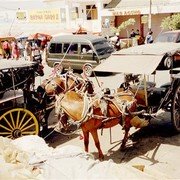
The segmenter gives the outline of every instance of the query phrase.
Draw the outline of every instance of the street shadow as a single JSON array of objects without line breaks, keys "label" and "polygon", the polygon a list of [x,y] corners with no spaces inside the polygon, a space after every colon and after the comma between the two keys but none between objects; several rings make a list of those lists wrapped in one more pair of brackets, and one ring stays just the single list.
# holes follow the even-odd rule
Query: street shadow
[{"label": "street shadow", "polygon": [[49,144],[49,146],[55,148],[60,145],[64,144],[65,142],[69,142],[68,141],[78,137],[80,135],[77,133],[70,135],[64,135],[55,131],[54,132],[54,128],[50,128],[49,127],[48,132],[45,133],[47,134],[43,136],[43,137],[47,144]]},{"label": "street shadow", "polygon": [[[121,141],[113,142],[114,146],[113,147],[109,149],[107,154],[105,154],[105,159],[103,160],[107,160],[112,159],[115,163],[119,163],[128,162],[133,159],[137,157],[144,159],[151,162],[151,164],[153,164],[160,163],[158,159],[156,158],[156,154],[161,144],[167,144],[176,146],[180,146],[180,140],[179,142],[180,135],[173,132],[172,126],[168,123],[165,124],[157,125],[150,125],[137,131],[131,135],[124,151],[120,151],[120,149]],[[92,153],[96,159],[98,159],[98,155],[97,151]],[[153,152],[151,156],[147,153],[150,151],[154,151]],[[119,146],[119,150],[114,150],[115,146],[116,147]]]}]

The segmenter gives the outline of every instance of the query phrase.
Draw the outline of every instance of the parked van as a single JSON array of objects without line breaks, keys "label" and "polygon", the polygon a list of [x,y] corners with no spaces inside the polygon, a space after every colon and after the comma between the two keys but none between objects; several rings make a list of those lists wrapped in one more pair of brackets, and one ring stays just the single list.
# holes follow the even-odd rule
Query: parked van
[{"label": "parked van", "polygon": [[[114,49],[108,41],[104,38],[99,36],[91,35],[63,35],[52,38],[48,46],[47,55],[47,62],[50,67],[53,67],[61,62],[62,62],[62,67],[66,69],[67,68],[71,67],[72,69],[81,70],[84,64],[87,64],[86,69],[90,73],[92,73],[92,68],[93,68],[99,64],[103,60],[109,57],[114,50]],[[92,66],[89,65],[91,64]]]}]

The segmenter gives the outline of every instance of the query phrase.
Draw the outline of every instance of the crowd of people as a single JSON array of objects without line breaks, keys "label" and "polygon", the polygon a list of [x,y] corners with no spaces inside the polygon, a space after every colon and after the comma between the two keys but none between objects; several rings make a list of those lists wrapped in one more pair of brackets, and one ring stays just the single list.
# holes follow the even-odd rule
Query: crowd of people
[{"label": "crowd of people", "polygon": [[[131,44],[130,42],[128,47],[130,46],[134,46],[138,45],[147,44],[153,43],[153,38],[152,34],[154,33],[150,30],[148,32],[146,36],[145,37],[141,36],[139,29],[136,30],[136,31],[133,29],[132,28],[129,36],[129,39],[131,39]],[[120,37],[119,34],[119,33],[116,34],[117,38],[115,44],[115,46],[116,50],[120,50],[122,48],[121,46],[123,42],[122,42]]]},{"label": "crowd of people", "polygon": [[46,51],[47,41],[45,37],[44,39],[40,40],[28,40],[24,41],[18,40],[20,41],[15,40],[11,40],[11,41],[6,40],[2,42],[2,48],[4,52],[3,53],[3,58],[7,59],[11,59],[10,58],[18,60],[18,59],[23,57],[25,60],[32,61],[34,57],[40,55]]}]

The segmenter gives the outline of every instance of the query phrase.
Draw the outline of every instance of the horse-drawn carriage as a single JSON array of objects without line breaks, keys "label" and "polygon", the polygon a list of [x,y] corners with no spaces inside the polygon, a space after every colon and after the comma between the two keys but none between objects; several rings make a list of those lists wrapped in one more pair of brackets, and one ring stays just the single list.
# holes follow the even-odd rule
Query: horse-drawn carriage
[{"label": "horse-drawn carriage", "polygon": [[[176,60],[180,52],[180,48],[179,44],[171,43],[158,43],[154,44],[151,44],[133,47],[126,49],[120,51],[115,53],[106,61],[94,69],[97,71],[106,71],[124,74],[124,82],[119,86],[118,91],[127,90],[131,91],[134,95],[137,101],[139,111],[140,110],[144,110],[140,117],[151,118],[157,118],[157,115],[160,109],[166,112],[171,112],[171,118],[173,127],[175,131],[180,132],[180,69]],[[157,75],[156,74],[157,71],[161,71],[169,73],[170,82],[163,84],[162,83],[160,87],[156,87],[156,83],[155,80]],[[172,61],[168,63],[169,65],[167,66],[167,61]]]},{"label": "horse-drawn carriage", "polygon": [[[80,127],[82,128],[84,139],[85,150],[88,151],[89,137],[90,132],[92,135],[99,153],[99,158],[104,158],[99,141],[97,131],[99,129],[109,128],[118,124],[122,126],[125,133],[122,143],[121,148],[124,149],[128,138],[130,128],[133,126],[137,128],[141,128],[148,125],[149,120],[152,118],[157,118],[157,113],[161,110],[171,113],[172,124],[175,131],[180,132],[180,71],[177,69],[169,69],[171,82],[170,82],[159,87],[156,87],[155,83],[148,80],[152,75],[154,77],[158,68],[167,57],[173,60],[174,54],[179,54],[179,49],[176,47],[167,47],[162,47],[160,53],[152,54],[144,54],[141,48],[141,51],[137,51],[137,49],[131,48],[112,54],[111,57],[95,68],[96,71],[100,71],[121,73],[125,74],[125,80],[117,90],[112,92],[108,90],[97,93],[93,93],[92,85],[88,79],[84,79],[77,76],[70,71],[63,75],[53,76],[45,81],[35,90],[30,91],[29,87],[32,83],[27,84],[23,89],[24,105],[26,105],[26,109],[23,108],[19,110],[16,105],[16,121],[12,120],[14,109],[1,114],[0,119],[0,135],[8,135],[8,137],[16,138],[28,134],[38,134],[39,130],[39,123],[46,131],[47,127],[47,122],[49,114],[55,105],[56,109],[56,115],[59,121],[54,129],[64,134],[69,134],[69,132],[74,132]],[[24,117],[28,114],[26,111],[31,112],[29,117],[25,122]],[[29,125],[29,124],[33,119],[33,123]],[[20,114],[22,110],[23,115]],[[2,74],[7,74],[3,72]]]},{"label": "horse-drawn carriage", "polygon": [[35,83],[35,76],[44,76],[43,67],[40,62],[32,62],[21,60],[16,61],[14,60],[1,60],[0,63],[0,136],[5,136],[14,139],[26,135],[44,135],[44,132],[47,136],[48,124],[48,119],[51,112],[54,108],[56,99],[56,95],[64,93],[69,90],[76,89],[81,91],[90,85],[88,80],[86,83],[82,78],[76,75],[70,70],[66,73],[62,75],[59,75],[57,69],[56,70],[55,74],[51,74],[48,79],[46,79],[40,84]]},{"label": "horse-drawn carriage", "polygon": [[24,135],[39,134],[39,126],[37,118],[27,107],[29,102],[26,101],[26,92],[27,92],[33,89],[35,81],[35,76],[37,75],[44,76],[43,68],[40,63],[34,62],[30,62],[22,60],[14,61],[16,60],[6,60],[2,59],[0,62],[0,136],[5,136],[11,138],[17,138]]},{"label": "horse-drawn carriage", "polygon": [[[99,96],[95,95],[91,96],[84,94],[82,95],[73,91],[65,93],[64,95],[60,97],[60,103],[59,107],[60,111],[60,117],[61,127],[65,129],[68,128],[69,124],[77,123],[82,129],[84,136],[84,140],[85,150],[88,151],[89,137],[89,132],[92,135],[99,153],[99,158],[104,158],[100,145],[97,130],[107,128],[120,124],[125,132],[123,140],[122,139],[121,149],[124,149],[129,135],[129,131],[132,126],[139,128],[146,127],[152,118],[157,119],[160,112],[167,112],[171,114],[171,120],[173,129],[177,132],[180,132],[180,70],[174,68],[174,63],[176,64],[174,57],[178,55],[180,51],[178,44],[160,44],[151,47],[151,45],[128,48],[113,54],[106,60],[95,68],[95,71],[120,73],[124,74],[124,81],[117,90],[111,92],[111,90],[102,91]],[[170,82],[157,87],[155,82],[151,82],[150,79],[156,77],[156,70],[162,70],[165,68],[170,74]],[[164,66],[167,61],[171,60],[170,67]],[[156,49],[158,45],[160,49]],[[147,51],[149,48],[149,54]]]}]

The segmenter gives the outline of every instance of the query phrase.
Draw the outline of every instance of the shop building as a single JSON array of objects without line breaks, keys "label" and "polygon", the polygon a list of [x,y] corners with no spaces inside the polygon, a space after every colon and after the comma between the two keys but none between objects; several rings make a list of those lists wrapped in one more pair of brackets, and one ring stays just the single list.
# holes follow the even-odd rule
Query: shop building
[{"label": "shop building", "polygon": [[[139,1],[133,0],[112,0],[102,11],[102,21],[106,22],[108,18],[110,22],[114,22],[115,23],[110,25],[117,27],[123,22],[126,21],[131,18],[135,19],[136,24],[129,26],[128,27],[128,28],[129,33],[133,27],[134,30],[139,29],[141,36],[145,36],[150,28],[153,32],[153,36],[155,37],[163,30],[160,26],[163,19],[173,14],[180,13],[180,0],[137,0]],[[127,37],[127,33],[126,30],[120,32],[120,35],[123,39],[123,37]],[[106,30],[107,33],[110,30]]]},{"label": "shop building", "polygon": [[[31,33],[38,32],[54,34],[63,33],[69,33],[77,30],[79,25],[80,25],[88,31],[94,33],[103,32],[104,35],[113,35],[112,27],[117,27],[123,22],[131,18],[135,18],[135,24],[132,26],[128,26],[128,32],[132,29],[139,29],[142,36],[145,36],[149,28],[151,28],[153,32],[155,38],[161,31],[160,25],[163,19],[171,14],[175,14],[180,12],[180,0],[110,0],[39,0],[7,0],[3,2],[3,6],[0,6],[0,16],[1,34],[16,35],[26,34]],[[119,33],[122,38],[127,37],[127,33],[125,29]]]}]

